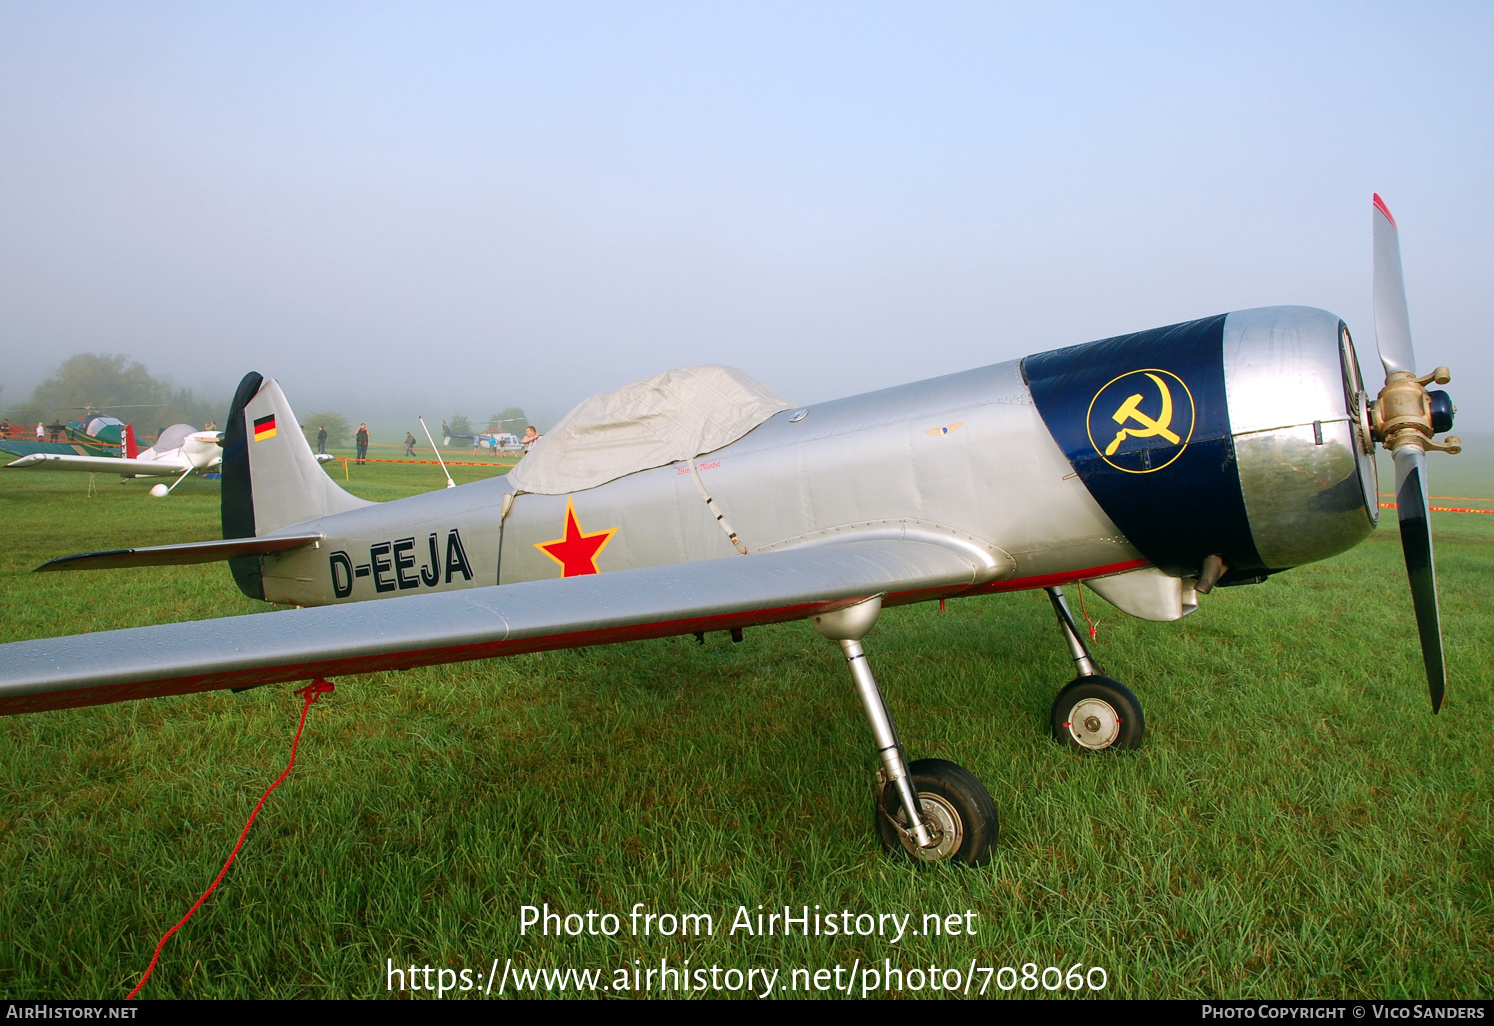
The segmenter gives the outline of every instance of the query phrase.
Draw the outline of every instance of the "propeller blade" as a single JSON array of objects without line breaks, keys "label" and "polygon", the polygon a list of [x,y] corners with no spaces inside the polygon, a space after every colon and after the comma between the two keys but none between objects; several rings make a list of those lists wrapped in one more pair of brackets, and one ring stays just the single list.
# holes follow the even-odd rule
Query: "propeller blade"
[{"label": "propeller blade", "polygon": [[1397,227],[1393,217],[1379,194],[1373,196],[1373,242],[1374,248],[1373,303],[1377,343],[1387,376],[1396,371],[1415,372],[1415,358],[1410,329]]},{"label": "propeller blade", "polygon": [[1434,562],[1426,475],[1425,454],[1419,447],[1408,445],[1394,451],[1399,526],[1434,714],[1439,711],[1443,700],[1446,676]]}]

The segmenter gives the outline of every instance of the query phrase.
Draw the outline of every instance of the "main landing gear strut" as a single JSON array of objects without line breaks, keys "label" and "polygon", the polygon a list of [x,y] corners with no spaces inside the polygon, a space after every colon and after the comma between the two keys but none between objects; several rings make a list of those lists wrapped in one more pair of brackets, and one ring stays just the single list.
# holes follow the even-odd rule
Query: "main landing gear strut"
[{"label": "main landing gear strut", "polygon": [[985,788],[973,774],[951,762],[931,759],[908,763],[878,685],[870,669],[861,641],[880,614],[881,595],[842,610],[814,617],[812,623],[822,635],[841,644],[881,758],[877,820],[881,839],[889,850],[903,851],[922,862],[952,861],[977,867],[988,861],[1000,833],[997,809]]},{"label": "main landing gear strut", "polygon": [[1076,667],[1077,677],[1059,693],[1053,704],[1050,716],[1054,738],[1078,752],[1095,752],[1136,748],[1141,744],[1146,729],[1140,701],[1123,683],[1105,675],[1083,642],[1061,588],[1055,586],[1046,589]]}]

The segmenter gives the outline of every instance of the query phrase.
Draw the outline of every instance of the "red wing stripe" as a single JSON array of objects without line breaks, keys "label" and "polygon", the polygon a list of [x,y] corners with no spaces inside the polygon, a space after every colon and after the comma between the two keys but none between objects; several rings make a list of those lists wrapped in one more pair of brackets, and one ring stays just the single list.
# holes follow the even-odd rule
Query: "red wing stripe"
[{"label": "red wing stripe", "polygon": [[974,587],[963,593],[969,595],[1007,592],[1050,587],[1114,575],[1148,567],[1152,564],[1147,559],[1136,559],[1118,563],[1052,574],[996,581]]}]

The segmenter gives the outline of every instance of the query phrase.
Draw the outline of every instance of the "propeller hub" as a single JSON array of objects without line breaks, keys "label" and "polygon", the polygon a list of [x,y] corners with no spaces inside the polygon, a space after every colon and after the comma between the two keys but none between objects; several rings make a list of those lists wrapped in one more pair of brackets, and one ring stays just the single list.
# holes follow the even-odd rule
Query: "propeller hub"
[{"label": "propeller hub", "polygon": [[1435,441],[1436,428],[1445,422],[1444,430],[1451,426],[1451,415],[1444,416],[1440,406],[1435,411],[1432,398],[1425,385],[1433,382],[1443,384],[1450,380],[1448,369],[1440,366],[1431,374],[1418,377],[1412,371],[1397,370],[1387,375],[1387,380],[1370,412],[1372,436],[1393,452],[1409,445],[1427,451],[1461,452],[1460,439],[1451,436],[1444,442]]}]

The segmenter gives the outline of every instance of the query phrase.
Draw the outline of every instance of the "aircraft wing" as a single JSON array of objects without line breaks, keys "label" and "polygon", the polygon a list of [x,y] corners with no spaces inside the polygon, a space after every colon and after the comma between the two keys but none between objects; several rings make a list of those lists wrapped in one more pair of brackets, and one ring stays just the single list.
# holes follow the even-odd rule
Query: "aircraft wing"
[{"label": "aircraft wing", "polygon": [[24,456],[4,465],[4,469],[21,469],[45,466],[51,469],[142,476],[177,476],[192,468],[187,460],[151,460],[116,457],[69,455],[39,452]]},{"label": "aircraft wing", "polygon": [[550,580],[0,644],[0,715],[393,669],[760,625],[809,617],[885,592],[891,604],[948,595],[990,578],[990,569],[970,555],[932,542],[882,539],[837,542],[767,553]]}]

